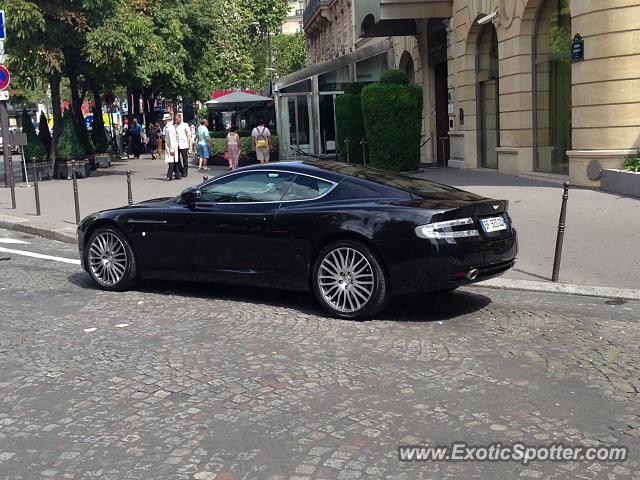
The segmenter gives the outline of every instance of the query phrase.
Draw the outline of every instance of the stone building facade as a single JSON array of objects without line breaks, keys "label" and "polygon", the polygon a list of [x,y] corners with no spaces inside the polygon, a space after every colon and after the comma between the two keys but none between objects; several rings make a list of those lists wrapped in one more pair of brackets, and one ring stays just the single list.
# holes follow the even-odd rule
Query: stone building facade
[{"label": "stone building facade", "polygon": [[[308,95],[313,96],[314,77],[318,82],[316,93],[321,93],[322,76],[336,70],[348,81],[374,81],[382,68],[399,68],[405,70],[413,82],[422,85],[424,93],[423,130],[423,162],[444,162],[460,168],[491,168],[509,174],[557,175],[579,185],[599,186],[599,168],[619,167],[625,156],[640,149],[640,2],[635,0],[402,0],[312,0],[306,4],[304,21],[310,68],[278,80],[277,85],[284,90],[304,78],[310,78]],[[322,153],[322,131],[316,134],[315,153]],[[315,128],[320,128],[319,115],[315,114]],[[340,94],[338,81],[333,94]],[[315,107],[312,100],[309,105],[311,113]]]}]

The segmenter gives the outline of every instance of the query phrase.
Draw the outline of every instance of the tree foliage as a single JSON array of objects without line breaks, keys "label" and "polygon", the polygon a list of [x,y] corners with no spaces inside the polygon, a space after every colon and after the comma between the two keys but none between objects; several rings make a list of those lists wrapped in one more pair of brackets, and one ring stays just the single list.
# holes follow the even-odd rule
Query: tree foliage
[{"label": "tree foliage", "polygon": [[304,36],[302,32],[291,34],[280,34],[273,36],[271,43],[272,47],[272,60],[275,77],[283,76],[301,69],[305,67],[306,61],[306,53],[304,40]]}]

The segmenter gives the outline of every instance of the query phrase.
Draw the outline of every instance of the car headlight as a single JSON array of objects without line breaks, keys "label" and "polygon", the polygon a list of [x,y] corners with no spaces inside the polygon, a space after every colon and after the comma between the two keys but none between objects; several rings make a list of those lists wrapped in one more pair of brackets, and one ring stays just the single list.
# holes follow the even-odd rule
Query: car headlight
[{"label": "car headlight", "polygon": [[478,230],[474,228],[465,230],[461,229],[455,229],[453,228],[462,227],[468,225],[474,225],[473,219],[469,217],[465,218],[436,222],[418,226],[415,228],[415,232],[418,237],[428,239],[457,238],[474,237],[479,235]]}]

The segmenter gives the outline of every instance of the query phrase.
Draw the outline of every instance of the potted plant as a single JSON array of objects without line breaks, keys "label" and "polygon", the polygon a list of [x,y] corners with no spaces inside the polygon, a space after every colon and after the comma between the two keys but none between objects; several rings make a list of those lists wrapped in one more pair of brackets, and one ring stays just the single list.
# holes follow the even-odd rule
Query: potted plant
[{"label": "potted plant", "polygon": [[640,197],[640,150],[634,154],[629,155],[624,162],[621,169],[602,169],[601,189],[607,192],[636,197]]},{"label": "potted plant", "polygon": [[90,165],[86,158],[86,151],[81,144],[73,117],[70,110],[66,110],[63,116],[62,125],[62,130],[58,144],[56,162],[54,172],[54,176],[61,179],[65,178],[70,179],[72,176],[73,166],[75,161],[75,167],[76,175],[83,177],[89,176],[90,170]]},{"label": "potted plant", "polygon": [[[48,150],[42,142],[32,123],[30,116],[24,108],[21,114],[22,131],[26,134],[27,141],[27,145],[23,147],[24,159],[26,166],[27,174],[33,176],[37,170],[39,179],[50,179],[51,175],[48,159]],[[22,167],[20,171],[24,172],[26,168]],[[46,128],[48,129],[48,124]]]},{"label": "potted plant", "polygon": [[95,161],[96,167],[110,167],[111,163],[109,153],[109,144],[106,132],[102,115],[102,112],[94,111],[92,131],[91,132],[91,138],[95,151]]}]

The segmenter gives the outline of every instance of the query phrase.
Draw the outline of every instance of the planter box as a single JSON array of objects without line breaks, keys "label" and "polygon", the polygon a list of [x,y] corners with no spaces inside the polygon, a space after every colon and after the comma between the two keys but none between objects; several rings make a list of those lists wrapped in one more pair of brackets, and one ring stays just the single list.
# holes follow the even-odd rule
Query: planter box
[{"label": "planter box", "polygon": [[640,198],[640,172],[632,172],[616,169],[602,169],[601,186],[601,190],[608,192]]},{"label": "planter box", "polygon": [[96,168],[106,168],[111,167],[111,159],[109,154],[105,153],[100,153],[95,156],[95,160]]},{"label": "planter box", "polygon": [[[68,180],[72,178],[72,162],[57,162],[55,166],[54,173],[54,178],[59,179],[68,179]],[[75,170],[77,178],[85,178],[90,176],[90,163],[87,159],[83,161],[75,161]]]},{"label": "planter box", "polygon": [[[48,161],[41,161],[35,163],[35,169],[38,173],[38,181],[49,180],[53,177],[53,169]],[[34,164],[30,162],[27,162],[27,173],[30,181],[32,182],[34,179]],[[24,168],[20,160],[20,165],[22,177],[24,176]],[[23,182],[25,179],[23,177]]]}]

